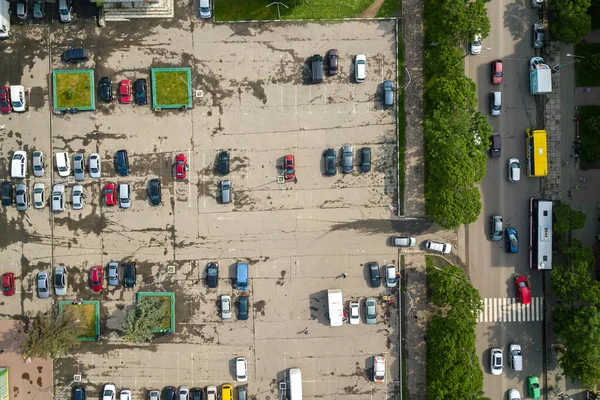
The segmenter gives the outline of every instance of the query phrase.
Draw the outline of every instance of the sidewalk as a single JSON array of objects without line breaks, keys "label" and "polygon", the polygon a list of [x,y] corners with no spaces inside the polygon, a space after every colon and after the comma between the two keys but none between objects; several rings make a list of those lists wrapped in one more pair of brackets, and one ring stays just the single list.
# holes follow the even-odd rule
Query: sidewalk
[{"label": "sidewalk", "polygon": [[[575,105],[579,106],[592,105],[600,105],[600,87],[595,87],[585,88],[577,87],[575,91]],[[588,92],[585,92],[585,89],[592,89]]]}]

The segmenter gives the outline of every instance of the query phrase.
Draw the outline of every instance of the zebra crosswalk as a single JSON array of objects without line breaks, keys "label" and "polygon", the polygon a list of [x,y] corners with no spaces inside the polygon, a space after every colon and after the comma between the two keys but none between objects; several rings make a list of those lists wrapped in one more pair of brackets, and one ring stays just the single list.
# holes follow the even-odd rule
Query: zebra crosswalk
[{"label": "zebra crosswalk", "polygon": [[543,318],[543,297],[531,297],[531,303],[526,305],[518,302],[516,298],[483,298],[483,310],[479,314],[477,322],[520,322],[541,321]]}]

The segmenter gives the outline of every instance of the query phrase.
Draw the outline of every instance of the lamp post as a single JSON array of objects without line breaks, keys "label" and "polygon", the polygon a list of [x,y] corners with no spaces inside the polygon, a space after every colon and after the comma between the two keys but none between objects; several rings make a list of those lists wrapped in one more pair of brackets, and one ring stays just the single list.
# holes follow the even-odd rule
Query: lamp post
[{"label": "lamp post", "polygon": [[280,2],[274,2],[270,4],[265,7],[267,8],[271,6],[271,5],[276,4],[277,6],[278,16],[278,20],[280,20],[280,10],[279,5],[281,5],[285,7],[287,9],[289,9],[289,7],[284,4]]},{"label": "lamp post", "polygon": [[585,58],[584,56],[580,56],[572,54],[567,53],[566,56],[569,57],[584,59]]}]

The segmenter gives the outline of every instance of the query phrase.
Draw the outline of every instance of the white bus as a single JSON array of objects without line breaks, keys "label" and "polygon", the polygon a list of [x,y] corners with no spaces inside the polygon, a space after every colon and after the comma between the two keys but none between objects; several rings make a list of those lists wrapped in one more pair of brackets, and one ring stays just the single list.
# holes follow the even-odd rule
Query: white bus
[{"label": "white bus", "polygon": [[530,268],[538,270],[552,270],[552,208],[553,204],[551,200],[530,198],[530,240],[529,244],[530,254]]}]

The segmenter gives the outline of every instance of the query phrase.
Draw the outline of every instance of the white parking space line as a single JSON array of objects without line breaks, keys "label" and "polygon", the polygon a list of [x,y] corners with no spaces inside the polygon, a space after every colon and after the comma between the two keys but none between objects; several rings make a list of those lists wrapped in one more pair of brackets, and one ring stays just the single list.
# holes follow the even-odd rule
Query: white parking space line
[{"label": "white parking space line", "polygon": [[312,114],[312,86],[309,86],[309,98],[308,102],[309,108],[309,114]]},{"label": "white parking space line", "polygon": [[324,113],[327,113],[327,100],[326,87],[328,86],[323,86],[324,94]]},{"label": "white parking space line", "polygon": [[356,94],[356,89],[353,85],[352,90],[352,113],[355,114],[356,114],[356,100],[355,102]]},{"label": "white parking space line", "polygon": [[283,85],[280,85],[280,114],[282,114],[284,113],[283,108]]},{"label": "white parking space line", "polygon": [[294,85],[294,91],[295,93],[294,98],[295,114],[298,114],[297,96],[297,85]]},{"label": "white parking space line", "polygon": [[[192,208],[191,189],[191,176],[188,176],[188,207]],[[189,175],[191,175],[192,168],[191,155],[191,149],[188,148],[188,165],[190,173]]]}]

